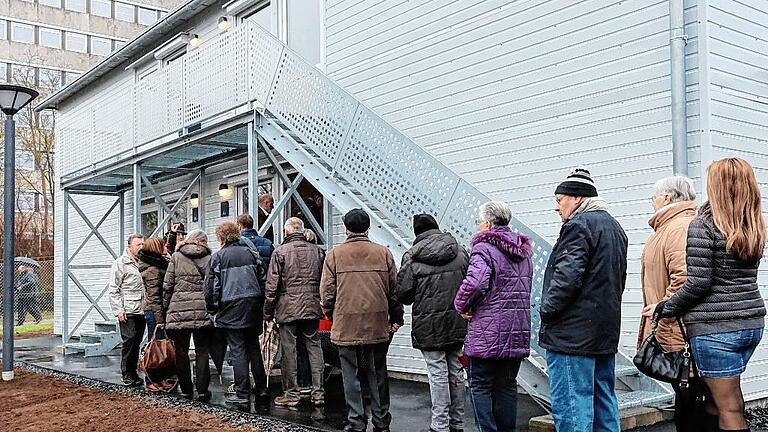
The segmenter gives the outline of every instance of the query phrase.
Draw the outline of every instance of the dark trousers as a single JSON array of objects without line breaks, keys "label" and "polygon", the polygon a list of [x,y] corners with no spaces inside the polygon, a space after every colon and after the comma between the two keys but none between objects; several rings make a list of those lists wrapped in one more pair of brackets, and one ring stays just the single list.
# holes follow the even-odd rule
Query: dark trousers
[{"label": "dark trousers", "polygon": [[521,364],[521,359],[506,359],[500,360],[469,357],[468,377],[470,394],[475,414],[475,420],[478,430],[492,432],[506,432],[515,430],[517,413],[517,385],[516,380]]},{"label": "dark trousers", "polygon": [[249,366],[253,375],[255,388],[260,390],[266,387],[267,380],[259,342],[259,329],[255,327],[243,329],[225,329],[227,340],[230,350],[230,356],[234,373],[236,396],[246,399],[250,397],[250,393]]},{"label": "dark trousers", "polygon": [[137,366],[141,343],[143,339],[146,322],[144,314],[126,314],[126,322],[120,322],[119,325],[122,340],[121,359],[121,371],[123,376],[136,376]]},{"label": "dark trousers", "polygon": [[324,366],[323,355],[318,332],[318,320],[301,320],[295,322],[280,324],[279,329],[281,349],[282,353],[281,368],[283,388],[284,392],[298,397],[298,370],[297,366],[301,353],[297,350],[298,342],[303,342],[310,367],[312,391],[317,395],[322,394],[323,386],[323,372]]},{"label": "dark trousers", "polygon": [[190,338],[194,338],[195,360],[195,386],[199,395],[203,395],[207,394],[210,381],[210,376],[209,355],[213,330],[212,328],[206,328],[193,330],[189,329],[175,330],[167,330],[168,337],[174,342],[176,357],[176,369],[181,393],[188,395],[192,395],[193,391],[193,386],[189,356]]},{"label": "dark trousers", "polygon": [[342,372],[344,392],[348,413],[348,424],[346,430],[351,431],[365,431],[367,424],[361,386],[361,378],[366,381],[370,390],[372,422],[375,428],[388,429],[391,421],[391,414],[389,413],[390,401],[387,366],[386,360],[389,343],[385,342],[379,344],[355,346],[339,346],[338,348]]},{"label": "dark trousers", "polygon": [[23,325],[26,319],[27,313],[31,314],[36,321],[40,321],[42,319],[42,315],[40,310],[37,304],[37,296],[18,296],[18,307],[17,305],[18,318],[17,325],[19,326]]}]

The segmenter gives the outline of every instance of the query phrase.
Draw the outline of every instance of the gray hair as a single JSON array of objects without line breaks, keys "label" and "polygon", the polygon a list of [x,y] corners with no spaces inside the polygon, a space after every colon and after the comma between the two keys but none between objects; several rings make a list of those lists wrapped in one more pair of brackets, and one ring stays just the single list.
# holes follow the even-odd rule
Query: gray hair
[{"label": "gray hair", "polygon": [[479,216],[480,220],[489,222],[495,226],[507,226],[512,218],[512,212],[506,203],[499,201],[489,201],[479,206]]},{"label": "gray hair", "polygon": [[290,217],[292,218],[287,219],[284,225],[284,229],[286,230],[288,234],[300,233],[304,233],[304,223],[301,218],[294,217]]},{"label": "gray hair", "polygon": [[145,238],[143,234],[139,233],[133,233],[129,235],[127,239],[127,245],[130,245],[133,240],[136,239],[143,239]]},{"label": "gray hair", "polygon": [[664,178],[656,182],[654,186],[655,190],[655,195],[667,195],[671,197],[671,202],[673,203],[685,201],[694,201],[696,198],[696,194],[693,181],[691,179],[684,176],[674,176]]},{"label": "gray hair", "polygon": [[186,241],[201,243],[208,243],[208,237],[205,231],[198,229],[194,229],[188,233],[186,237]]}]

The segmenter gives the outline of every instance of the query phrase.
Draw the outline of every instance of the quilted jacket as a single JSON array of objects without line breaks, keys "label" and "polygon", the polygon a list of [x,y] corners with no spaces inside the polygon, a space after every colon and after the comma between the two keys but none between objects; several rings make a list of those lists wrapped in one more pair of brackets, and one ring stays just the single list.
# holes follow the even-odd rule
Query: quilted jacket
[{"label": "quilted jacket", "polygon": [[144,311],[150,311],[154,312],[157,320],[162,307],[162,296],[163,282],[169,263],[167,257],[148,253],[145,251],[139,251],[137,264],[142,276],[143,282],[145,288]]},{"label": "quilted jacket", "polygon": [[763,327],[766,308],[758,288],[757,277],[760,262],[745,262],[726,251],[726,239],[714,223],[710,205],[706,203],[701,209],[699,215],[689,224],[687,247],[687,281],[664,305],[662,316],[683,316],[689,336],[728,332]]},{"label": "quilted jacket", "polygon": [[177,250],[173,255],[164,279],[162,299],[162,313],[157,323],[166,323],[166,328],[170,330],[193,329],[212,327],[212,321],[206,309],[204,286],[204,279],[208,270],[211,254],[211,250],[207,244],[187,241],[180,244]]},{"label": "quilted jacket", "polygon": [[458,349],[463,343],[466,335],[466,321],[455,311],[453,303],[459,287],[467,272],[468,262],[468,255],[451,234],[434,229],[422,233],[415,238],[413,247],[404,254],[398,277],[397,297],[399,302],[408,305],[413,305],[412,314],[412,329],[411,333],[413,348],[429,351],[445,351]]},{"label": "quilted jacket", "polygon": [[532,277],[531,244],[526,236],[513,232],[507,227],[495,227],[489,230],[478,233],[472,240],[472,249],[468,272],[459,289],[454,302],[455,309],[460,313],[471,314],[464,346],[464,353],[471,357],[492,359],[526,358],[530,352],[531,315],[530,308],[530,298]]}]

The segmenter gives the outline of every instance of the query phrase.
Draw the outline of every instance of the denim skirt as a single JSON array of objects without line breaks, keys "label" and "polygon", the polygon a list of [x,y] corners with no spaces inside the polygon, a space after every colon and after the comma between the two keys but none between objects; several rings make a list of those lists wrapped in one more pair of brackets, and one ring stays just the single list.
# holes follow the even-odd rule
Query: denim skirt
[{"label": "denim skirt", "polygon": [[723,378],[739,376],[745,371],[748,362],[761,340],[763,333],[763,328],[756,328],[723,333],[717,333],[690,337],[690,343],[699,373],[703,378]]}]

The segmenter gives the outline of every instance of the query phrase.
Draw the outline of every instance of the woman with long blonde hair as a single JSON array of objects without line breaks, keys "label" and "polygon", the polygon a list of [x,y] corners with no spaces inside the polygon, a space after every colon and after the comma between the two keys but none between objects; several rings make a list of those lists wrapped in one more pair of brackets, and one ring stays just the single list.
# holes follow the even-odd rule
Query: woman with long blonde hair
[{"label": "woman with long blonde hair", "polygon": [[[667,302],[662,303],[662,317],[682,317],[685,323],[697,369],[711,393],[714,404],[707,409],[719,416],[719,429],[726,431],[749,431],[744,416],[744,403],[739,379],[762,337],[766,309],[757,284],[757,275],[766,240],[766,229],[762,214],[760,191],[752,168],[744,159],[728,158],[713,163],[709,166],[707,181],[708,202],[703,205],[697,217],[689,225],[687,245],[687,281]],[[652,304],[643,309],[643,316],[651,316],[658,305]]]}]

